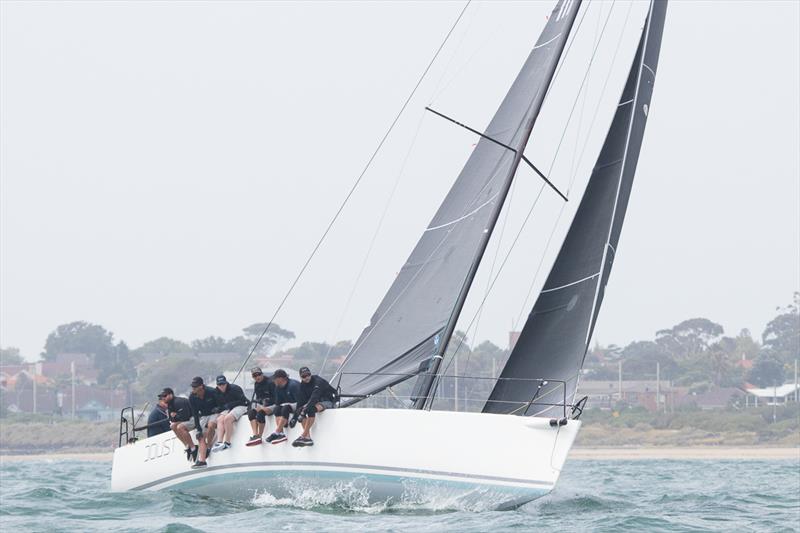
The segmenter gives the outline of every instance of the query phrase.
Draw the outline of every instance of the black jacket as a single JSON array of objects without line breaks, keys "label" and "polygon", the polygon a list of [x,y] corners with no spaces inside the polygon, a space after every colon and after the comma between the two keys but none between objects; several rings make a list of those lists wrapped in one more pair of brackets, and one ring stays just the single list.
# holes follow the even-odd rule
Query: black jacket
[{"label": "black jacket", "polygon": [[[174,396],[172,401],[168,404],[168,411],[170,414],[170,420],[176,422],[182,422],[190,420],[192,417],[192,410],[190,400],[184,397]],[[171,416],[171,413],[175,413],[175,417]]]},{"label": "black jacket", "polygon": [[289,403],[297,403],[300,398],[301,393],[298,381],[290,378],[285,386],[282,388],[275,385],[275,391],[274,404],[279,405]]},{"label": "black jacket", "polygon": [[200,425],[200,417],[207,416],[221,411],[222,405],[220,399],[220,395],[217,389],[204,385],[205,391],[203,399],[193,393],[189,397],[190,404],[195,422],[195,427],[202,432],[203,429]]},{"label": "black jacket", "polygon": [[169,431],[170,427],[169,423],[168,414],[157,404],[150,413],[148,417],[147,426],[147,436],[150,437]]},{"label": "black jacket", "polygon": [[253,401],[263,405],[272,405],[275,397],[275,386],[271,379],[266,377],[260,382],[254,382]]},{"label": "black jacket", "polygon": [[301,393],[299,403],[305,406],[314,405],[320,401],[329,401],[334,402],[336,398],[337,390],[331,386],[329,382],[323,378],[317,375],[313,375],[308,383],[300,382],[300,387]]},{"label": "black jacket", "polygon": [[225,392],[216,389],[219,396],[219,400],[222,410],[229,410],[238,406],[243,406],[247,407],[249,403],[244,393],[242,388],[238,385],[232,383],[228,383]]}]

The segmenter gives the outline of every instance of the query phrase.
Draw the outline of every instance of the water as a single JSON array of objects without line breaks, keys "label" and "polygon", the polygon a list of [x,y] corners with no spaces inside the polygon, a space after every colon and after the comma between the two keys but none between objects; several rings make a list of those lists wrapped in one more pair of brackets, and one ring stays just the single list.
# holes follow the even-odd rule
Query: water
[{"label": "water", "polygon": [[0,466],[0,531],[162,531],[167,532],[276,530],[281,531],[413,531],[417,533],[447,531],[522,531],[544,528],[549,531],[800,531],[800,464],[795,460],[742,461],[728,460],[706,460],[569,461],[554,492],[515,511],[481,511],[459,508],[459,503],[433,494],[428,500],[398,505],[367,505],[362,491],[343,487],[336,491],[304,491],[291,500],[278,500],[265,493],[246,503],[201,498],[174,492],[145,492],[113,493],[109,491],[110,463],[54,460],[6,462]]}]

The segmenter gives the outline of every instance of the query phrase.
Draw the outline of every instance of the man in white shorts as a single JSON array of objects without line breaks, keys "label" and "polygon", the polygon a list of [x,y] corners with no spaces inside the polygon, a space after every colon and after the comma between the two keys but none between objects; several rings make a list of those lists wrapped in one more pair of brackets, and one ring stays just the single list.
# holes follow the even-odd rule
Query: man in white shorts
[{"label": "man in white shorts", "polygon": [[192,468],[202,468],[207,466],[206,460],[210,452],[208,448],[214,441],[214,435],[217,424],[217,418],[222,406],[222,401],[218,390],[205,385],[202,377],[198,376],[192,379],[191,386],[192,392],[189,399],[193,415],[193,425],[184,423],[187,430],[195,427],[199,451],[198,458]]},{"label": "man in white shorts", "polygon": [[235,424],[241,416],[247,413],[249,403],[241,387],[235,384],[229,383],[224,375],[219,375],[216,379],[217,389],[219,400],[223,410],[219,415],[217,422],[218,432],[218,439],[216,444],[212,447],[212,452],[216,452],[223,451],[231,447],[231,442],[234,430]]}]

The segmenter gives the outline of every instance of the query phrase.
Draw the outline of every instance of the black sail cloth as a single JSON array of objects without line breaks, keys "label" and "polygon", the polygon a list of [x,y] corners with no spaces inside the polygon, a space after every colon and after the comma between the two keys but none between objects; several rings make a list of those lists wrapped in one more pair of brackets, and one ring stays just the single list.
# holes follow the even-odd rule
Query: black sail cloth
[{"label": "black sail cloth", "polygon": [[[444,332],[453,314],[472,267],[482,253],[481,244],[503,202],[518,162],[515,152],[482,137],[451,189],[382,301],[333,380],[345,395],[367,395],[404,380],[425,369],[430,358],[441,351],[447,342]],[[580,4],[580,0],[559,0],[530,55],[484,134],[517,151],[523,151]]]},{"label": "black sail cloth", "polygon": [[[644,31],[615,115],[577,212],[551,271],[500,377],[483,409],[487,413],[510,413],[545,416],[561,416],[563,409],[553,404],[572,401],[577,385],[578,377],[591,337],[615,256],[640,151],[655,79],[667,1],[655,0],[651,5]],[[550,380],[537,393],[539,379]]]}]

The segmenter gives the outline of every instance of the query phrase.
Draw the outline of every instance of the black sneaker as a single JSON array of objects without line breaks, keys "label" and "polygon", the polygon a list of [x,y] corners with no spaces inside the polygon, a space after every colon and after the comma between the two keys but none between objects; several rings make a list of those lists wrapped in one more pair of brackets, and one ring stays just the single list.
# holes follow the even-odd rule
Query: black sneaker
[{"label": "black sneaker", "polygon": [[206,467],[207,467],[207,462],[205,461],[197,461],[193,466],[192,464],[192,468],[195,469]]},{"label": "black sneaker", "polygon": [[252,435],[246,444],[246,446],[252,446],[261,445],[263,442],[261,437],[257,435]]},{"label": "black sneaker", "polygon": [[304,438],[304,446],[313,446],[314,444],[313,440],[310,438]]},{"label": "black sneaker", "polygon": [[293,441],[292,446],[295,447],[301,447],[305,446],[304,441],[305,441],[304,437],[301,436],[299,437]]},{"label": "black sneaker", "polygon": [[272,433],[266,440],[267,443],[276,444],[283,442],[284,442],[288,439],[284,433]]}]

